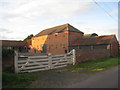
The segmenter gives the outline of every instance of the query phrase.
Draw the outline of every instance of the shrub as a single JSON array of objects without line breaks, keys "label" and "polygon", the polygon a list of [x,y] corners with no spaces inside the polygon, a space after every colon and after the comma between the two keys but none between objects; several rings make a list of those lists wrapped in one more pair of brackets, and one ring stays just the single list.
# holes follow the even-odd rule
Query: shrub
[{"label": "shrub", "polygon": [[5,57],[6,58],[13,56],[14,56],[14,50],[8,49],[2,49],[2,59],[3,57],[2,61]]}]

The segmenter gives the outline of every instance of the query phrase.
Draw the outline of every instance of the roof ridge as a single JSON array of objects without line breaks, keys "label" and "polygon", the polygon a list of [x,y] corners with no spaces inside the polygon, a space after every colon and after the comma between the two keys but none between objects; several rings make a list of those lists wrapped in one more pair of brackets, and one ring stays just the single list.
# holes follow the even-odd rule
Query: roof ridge
[{"label": "roof ridge", "polygon": [[90,38],[102,37],[107,36],[105,37],[110,36],[115,36],[115,34],[110,34],[112,35],[104,35],[92,37]]},{"label": "roof ridge", "polygon": [[45,30],[50,29],[62,26],[70,24],[69,25],[71,24],[67,23],[65,24],[58,25],[48,28],[42,30]]}]

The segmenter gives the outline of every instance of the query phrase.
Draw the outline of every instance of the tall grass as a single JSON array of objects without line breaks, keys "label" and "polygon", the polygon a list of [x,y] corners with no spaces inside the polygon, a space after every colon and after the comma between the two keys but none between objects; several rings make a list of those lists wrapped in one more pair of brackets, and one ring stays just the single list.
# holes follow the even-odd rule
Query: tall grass
[{"label": "tall grass", "polygon": [[21,73],[19,74],[13,73],[11,69],[13,69],[11,68],[9,69],[5,69],[7,70],[3,72],[2,75],[2,88],[23,88],[30,84],[32,81],[36,80],[36,78],[37,78],[35,74],[31,73]]}]

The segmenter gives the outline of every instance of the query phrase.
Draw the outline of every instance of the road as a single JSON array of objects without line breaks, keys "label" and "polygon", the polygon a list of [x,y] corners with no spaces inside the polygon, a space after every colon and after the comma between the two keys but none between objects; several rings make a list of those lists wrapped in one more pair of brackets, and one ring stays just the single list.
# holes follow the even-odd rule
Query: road
[{"label": "road", "polygon": [[118,66],[111,69],[101,72],[97,73],[91,77],[87,79],[82,81],[69,86],[66,88],[118,88],[118,67]]},{"label": "road", "polygon": [[[55,70],[51,70],[39,72],[34,73],[38,78],[34,81],[28,86],[25,88],[118,88],[118,66],[114,67],[110,69],[103,71],[92,73],[94,72],[90,73],[86,73],[88,72],[83,73],[71,72],[66,71],[62,72],[59,72]],[[60,70],[62,70],[61,68]]]}]

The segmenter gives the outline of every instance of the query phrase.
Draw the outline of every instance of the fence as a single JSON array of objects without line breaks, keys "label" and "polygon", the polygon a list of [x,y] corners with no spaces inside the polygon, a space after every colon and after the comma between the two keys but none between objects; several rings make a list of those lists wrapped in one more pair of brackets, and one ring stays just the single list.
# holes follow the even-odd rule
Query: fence
[{"label": "fence", "polygon": [[75,50],[73,49],[72,51],[66,54],[56,55],[49,55],[51,54],[47,55],[36,55],[24,54],[26,53],[22,54],[21,52],[21,54],[16,51],[15,52],[15,65],[14,63],[15,67],[15,71],[16,73],[25,72],[33,72],[45,70],[53,69],[67,66],[68,65],[73,64],[74,66],[75,62]]}]

